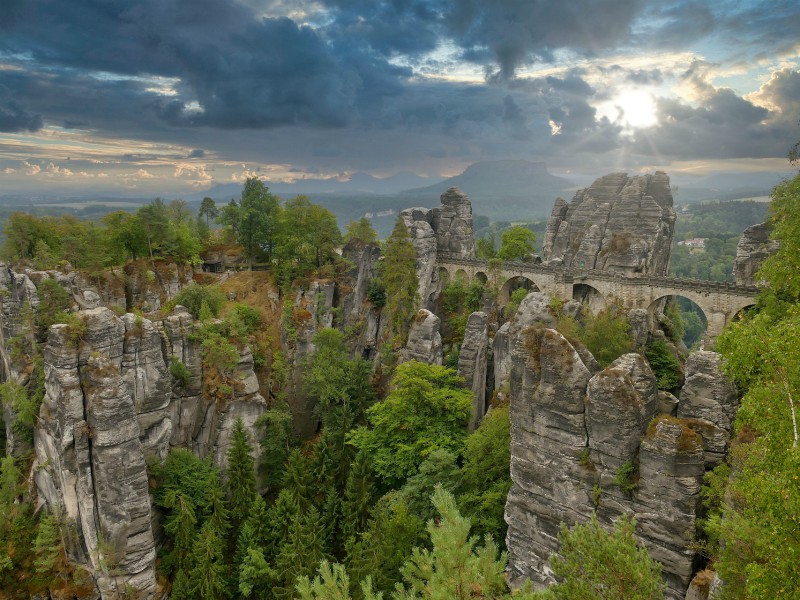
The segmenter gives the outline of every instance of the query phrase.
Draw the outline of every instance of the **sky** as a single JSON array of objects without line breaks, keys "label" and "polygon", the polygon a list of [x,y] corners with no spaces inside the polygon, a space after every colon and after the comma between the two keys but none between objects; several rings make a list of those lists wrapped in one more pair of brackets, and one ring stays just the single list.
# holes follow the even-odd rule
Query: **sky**
[{"label": "sky", "polygon": [[552,173],[568,177],[617,171],[701,175],[722,171],[790,171],[786,155],[800,135],[800,1],[791,0],[0,0],[0,193],[95,193],[174,196],[256,176],[275,182],[332,176],[344,180],[357,171],[383,177],[406,171],[430,177],[454,176],[473,162],[504,159],[544,161]]}]

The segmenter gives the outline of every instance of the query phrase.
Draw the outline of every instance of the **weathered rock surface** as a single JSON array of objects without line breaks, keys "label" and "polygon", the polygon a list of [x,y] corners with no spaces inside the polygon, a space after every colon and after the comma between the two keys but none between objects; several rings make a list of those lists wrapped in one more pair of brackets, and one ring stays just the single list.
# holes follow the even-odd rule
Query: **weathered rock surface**
[{"label": "weathered rock surface", "polygon": [[734,262],[733,273],[735,282],[740,285],[757,285],[759,281],[756,274],[762,263],[779,249],[780,243],[776,240],[771,238],[772,226],[766,222],[748,227],[743,233],[738,243],[736,257]]},{"label": "weathered rock surface", "polygon": [[418,293],[421,300],[421,307],[432,310],[441,288],[441,284],[435,263],[439,253],[450,253],[465,257],[474,257],[475,244],[474,240],[471,203],[467,195],[456,188],[450,188],[440,196],[441,206],[434,208],[411,208],[403,210],[400,215],[409,231],[417,255],[416,268],[419,284]]},{"label": "weathered rock surface", "polygon": [[412,321],[407,342],[401,353],[401,358],[403,362],[414,360],[428,364],[441,365],[443,360],[442,341],[440,330],[440,318],[426,309],[420,309]]},{"label": "weathered rock surface", "polygon": [[306,289],[301,289],[296,292],[291,310],[291,327],[281,329],[281,344],[291,366],[288,395],[290,412],[292,412],[295,431],[298,435],[308,438],[316,433],[318,422],[304,388],[302,380],[304,362],[315,350],[313,339],[319,329],[332,326],[333,320],[333,307],[336,289],[335,283],[327,281],[312,281]]},{"label": "weathered rock surface", "polygon": [[[684,598],[697,561],[689,545],[694,536],[703,475],[724,448],[725,431],[718,421],[730,424],[730,389],[729,382],[720,379],[718,357],[708,352],[691,356],[689,374],[677,411],[692,418],[676,418],[668,414],[656,417],[665,409],[671,411],[678,400],[657,390],[655,377],[646,361],[639,354],[627,354],[596,374],[581,353],[559,333],[540,322],[521,328],[510,322],[506,330],[511,408],[511,471],[513,484],[506,505],[510,581],[516,586],[528,578],[541,585],[554,582],[547,560],[558,548],[557,534],[561,523],[585,522],[595,510],[601,523],[608,526],[622,514],[632,514],[637,520],[637,535],[653,557],[662,563],[668,599]],[[634,467],[629,490],[618,486],[617,473],[626,463]],[[688,406],[681,412],[685,394]]]},{"label": "weathered rock surface", "polygon": [[342,311],[342,327],[347,328],[357,328],[358,338],[355,343],[355,350],[357,354],[371,357],[377,347],[381,332],[381,309],[373,306],[368,297],[369,286],[377,277],[377,270],[381,254],[380,247],[376,244],[363,244],[352,242],[343,248],[343,256],[351,262],[354,266],[350,273],[351,288],[347,290],[340,290],[340,304]]},{"label": "weathered rock surface", "polygon": [[721,366],[722,358],[718,353],[706,351],[697,351],[688,357],[685,367],[686,374],[685,383],[680,393],[677,416],[694,422],[693,427],[703,437],[707,465],[713,466],[721,462],[727,451],[732,426],[738,406],[738,396],[735,384],[722,373]]},{"label": "weathered rock surface", "polygon": [[135,589],[139,598],[151,597],[155,590],[155,548],[152,529],[144,448],[141,443],[135,403],[121,375],[124,334],[123,322],[107,308],[96,308],[82,314],[86,327],[80,346],[67,325],[53,325],[45,352],[46,394],[40,412],[40,425],[35,431],[36,465],[33,470],[37,489],[52,511],[62,512],[67,520],[75,525],[79,537],[68,549],[70,558],[87,566],[92,572],[103,599],[115,597],[129,588]]},{"label": "weathered rock surface", "polygon": [[560,198],[556,200],[546,231],[543,248],[543,257],[546,262],[572,268],[594,269],[627,273],[663,275],[667,272],[671,244],[674,234],[675,213],[667,175],[661,171],[654,174],[630,177],[623,173],[615,173],[599,178],[589,187],[578,191],[569,204]]},{"label": "weathered rock surface", "polygon": [[[86,566],[93,574],[102,598],[116,598],[129,587],[136,589],[136,599],[150,598],[155,590],[155,550],[145,461],[164,458],[171,447],[188,447],[200,456],[212,455],[214,462],[224,470],[231,428],[239,416],[250,429],[268,406],[259,393],[249,348],[240,349],[240,361],[232,378],[234,398],[218,398],[214,389],[204,389],[200,342],[189,334],[195,326],[187,310],[179,306],[158,326],[149,320],[128,313],[121,318],[104,306],[77,313],[86,328],[79,336],[66,325],[55,325],[50,328],[44,359],[46,393],[35,434],[34,480],[41,497],[52,511],[62,512],[76,527],[78,535],[68,550],[71,559]],[[186,365],[189,375],[185,382],[173,381],[169,366],[172,356]]]},{"label": "weathered rock surface", "polygon": [[488,315],[483,312],[474,312],[468,317],[464,336],[459,355],[458,368],[458,375],[462,377],[473,393],[473,401],[472,416],[469,427],[471,431],[475,429],[486,412],[487,377],[488,355]]}]

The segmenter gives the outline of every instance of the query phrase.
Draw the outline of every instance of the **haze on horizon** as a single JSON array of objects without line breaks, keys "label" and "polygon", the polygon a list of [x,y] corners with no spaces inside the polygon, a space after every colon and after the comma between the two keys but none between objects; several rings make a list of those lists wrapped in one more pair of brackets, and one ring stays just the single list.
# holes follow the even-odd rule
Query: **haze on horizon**
[{"label": "haze on horizon", "polygon": [[472,162],[502,159],[542,160],[558,176],[665,170],[670,174],[701,175],[722,171],[787,173],[786,152],[800,137],[800,5],[796,0],[493,0],[138,0],[4,0],[0,5],[0,193],[113,193],[164,195],[200,191],[255,175],[275,182],[315,177],[347,178],[358,171],[384,177],[405,171],[436,178],[456,174]]}]

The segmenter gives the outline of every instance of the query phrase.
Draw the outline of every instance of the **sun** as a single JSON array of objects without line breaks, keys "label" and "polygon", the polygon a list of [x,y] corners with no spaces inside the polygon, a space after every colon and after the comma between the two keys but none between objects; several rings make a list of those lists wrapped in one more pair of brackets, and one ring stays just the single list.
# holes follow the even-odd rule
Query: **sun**
[{"label": "sun", "polygon": [[630,89],[620,92],[609,104],[614,108],[618,118],[630,128],[637,129],[651,127],[657,123],[656,104],[652,95],[644,90],[634,89]]}]

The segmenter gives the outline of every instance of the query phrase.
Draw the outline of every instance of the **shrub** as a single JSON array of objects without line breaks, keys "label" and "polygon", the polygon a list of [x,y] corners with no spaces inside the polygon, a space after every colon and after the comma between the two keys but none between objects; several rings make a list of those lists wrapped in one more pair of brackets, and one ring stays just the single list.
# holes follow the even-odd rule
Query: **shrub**
[{"label": "shrub", "polygon": [[367,291],[367,298],[375,308],[382,308],[386,303],[386,290],[380,280],[374,279],[369,282],[369,285]]},{"label": "shrub", "polygon": [[222,305],[224,303],[225,297],[221,290],[216,286],[212,286],[191,285],[182,289],[174,299],[174,303],[185,306],[195,319],[199,318],[202,306],[205,303],[213,316],[217,316]]},{"label": "shrub", "polygon": [[170,356],[170,372],[172,376],[181,386],[185,386],[188,384],[191,374],[189,370],[183,362],[175,356]]},{"label": "shrub", "polygon": [[261,314],[257,309],[242,303],[236,303],[234,306],[234,313],[240,320],[248,334],[249,334],[256,330],[261,323]]},{"label": "shrub", "polygon": [[521,303],[529,293],[529,290],[522,288],[518,288],[512,292],[510,299],[507,305],[506,305],[504,313],[509,321],[515,315]]},{"label": "shrub", "polygon": [[680,380],[681,366],[677,359],[663,340],[655,340],[645,348],[645,356],[649,363],[657,379],[658,388],[662,390],[672,390],[676,388],[680,385]]},{"label": "shrub", "polygon": [[614,479],[614,484],[627,493],[631,493],[636,488],[638,481],[638,476],[636,467],[633,462],[629,460],[617,469]]}]

